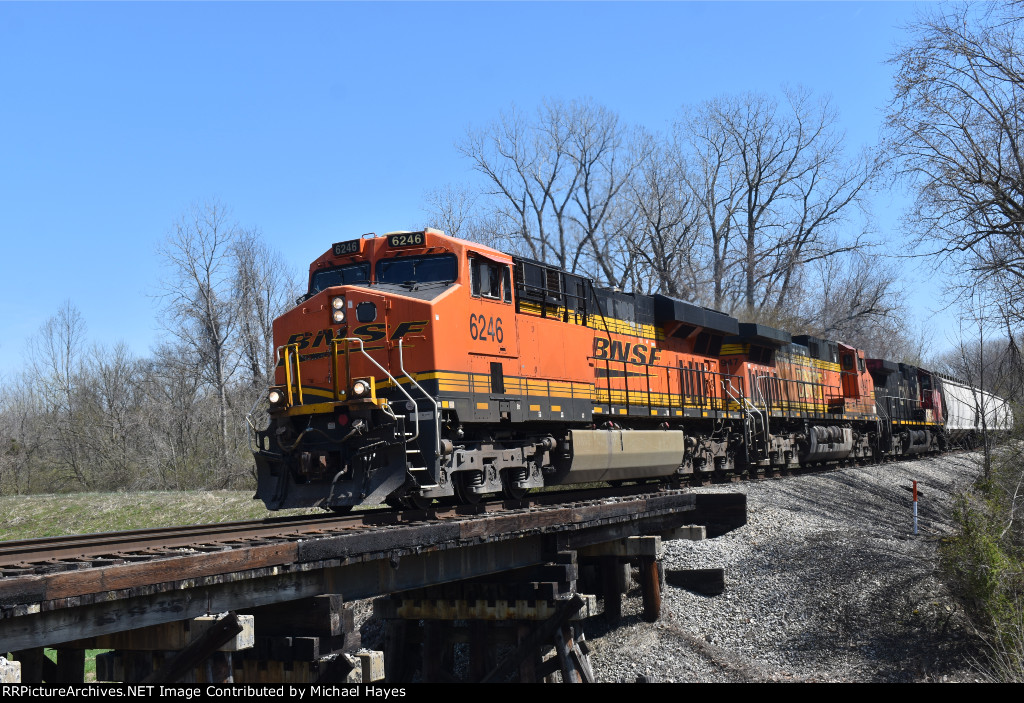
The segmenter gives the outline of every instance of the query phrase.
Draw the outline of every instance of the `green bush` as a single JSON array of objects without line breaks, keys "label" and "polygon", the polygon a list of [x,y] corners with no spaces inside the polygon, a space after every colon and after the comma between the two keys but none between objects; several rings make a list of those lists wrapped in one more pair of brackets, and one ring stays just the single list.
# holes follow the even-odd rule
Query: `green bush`
[{"label": "green bush", "polygon": [[991,678],[1003,681],[1024,681],[1024,555],[1020,526],[1015,513],[1020,509],[1022,480],[1024,468],[1016,451],[1007,450],[998,454],[984,477],[966,494],[958,497],[953,516],[958,531],[943,544],[941,551],[942,565],[979,632],[988,644],[989,656],[983,667]]}]

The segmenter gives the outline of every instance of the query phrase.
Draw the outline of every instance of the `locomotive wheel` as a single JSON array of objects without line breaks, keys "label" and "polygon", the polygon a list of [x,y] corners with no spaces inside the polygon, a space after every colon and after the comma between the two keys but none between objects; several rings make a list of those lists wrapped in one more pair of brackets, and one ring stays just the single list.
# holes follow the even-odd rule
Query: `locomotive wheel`
[{"label": "locomotive wheel", "polygon": [[509,500],[516,501],[522,500],[529,491],[529,487],[520,487],[515,484],[517,470],[507,469],[502,474],[502,493],[503,497]]},{"label": "locomotive wheel", "polygon": [[455,496],[459,504],[477,505],[482,499],[482,494],[471,490],[471,485],[480,478],[478,472],[470,471],[466,471],[453,474],[452,479]]},{"label": "locomotive wheel", "polygon": [[514,501],[520,501],[526,496],[530,489],[526,487],[521,488],[503,484],[502,494],[506,499]]},{"label": "locomotive wheel", "polygon": [[349,513],[353,510],[354,506],[352,505],[348,505],[346,506],[330,506],[330,510],[337,515],[344,515]]},{"label": "locomotive wheel", "polygon": [[409,508],[417,510],[428,510],[432,502],[432,498],[428,498],[416,493],[409,493],[403,499],[403,501]]},{"label": "locomotive wheel", "polygon": [[407,509],[416,510],[428,510],[433,500],[415,493],[410,493],[402,495],[392,494],[386,499],[385,503],[390,507],[397,510]]}]

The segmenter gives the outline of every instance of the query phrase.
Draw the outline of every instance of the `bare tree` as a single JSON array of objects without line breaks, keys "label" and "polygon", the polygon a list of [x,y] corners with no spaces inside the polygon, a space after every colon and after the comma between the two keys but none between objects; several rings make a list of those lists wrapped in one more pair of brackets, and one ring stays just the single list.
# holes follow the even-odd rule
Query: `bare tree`
[{"label": "bare tree", "polygon": [[471,131],[459,148],[490,185],[486,195],[501,223],[500,228],[515,234],[514,250],[531,258],[550,261],[569,271],[581,271],[616,285],[626,276],[627,264],[614,258],[624,250],[618,247],[615,208],[633,167],[626,131],[617,115],[589,101],[545,101],[532,122],[515,108],[501,115],[495,123],[482,130]]},{"label": "bare tree", "polygon": [[[165,344],[157,347],[147,365],[142,386],[150,407],[161,411],[146,413],[151,450],[147,456],[150,471],[159,485],[166,488],[185,489],[206,486],[211,476],[223,471],[223,459],[219,455],[221,448],[217,436],[210,442],[210,419],[216,426],[216,413],[207,414],[202,379],[195,371],[198,361],[196,352],[183,344]],[[205,451],[208,444],[215,446],[214,452]]]},{"label": "bare tree", "polygon": [[237,331],[237,347],[251,387],[262,391],[270,382],[275,366],[275,353],[272,328],[274,319],[287,309],[298,294],[299,285],[293,273],[282,266],[283,256],[269,247],[255,230],[238,231],[231,253],[235,267],[233,286],[234,307],[238,322]]},{"label": "bare tree", "polygon": [[465,238],[471,238],[470,223],[474,216],[474,207],[477,198],[467,186],[448,184],[442,187],[429,190],[425,195],[426,203],[423,209],[427,214],[428,226],[439,229],[454,237]]},{"label": "bare tree", "polygon": [[626,219],[620,215],[626,208],[621,195],[636,165],[646,160],[649,140],[639,139],[629,145],[626,130],[620,123],[617,115],[588,101],[574,104],[570,113],[571,155],[576,168],[578,186],[573,194],[574,209],[568,213],[577,230],[578,241],[570,270],[583,269],[615,286],[621,286],[632,268],[634,251],[623,245]]},{"label": "bare tree", "polygon": [[844,136],[837,128],[837,116],[826,99],[814,103],[806,91],[787,91],[784,104],[765,95],[750,94],[720,98],[703,104],[677,125],[677,138],[688,166],[686,180],[705,213],[709,226],[708,247],[714,286],[713,305],[732,311],[740,304],[749,318],[766,308],[778,312],[790,308],[806,264],[859,248],[862,237],[840,239],[838,229],[851,221],[851,214],[878,173],[878,163],[869,153],[851,161],[843,155]]},{"label": "bare tree", "polygon": [[920,344],[911,335],[908,324],[913,319],[903,302],[905,298],[899,270],[895,263],[859,250],[815,262],[812,268],[812,285],[808,285],[800,311],[802,319],[798,328],[828,339],[836,339],[866,351],[871,357],[901,360],[919,357],[921,352]]},{"label": "bare tree", "polygon": [[552,258],[564,267],[569,257],[564,245],[567,222],[564,213],[575,185],[575,174],[568,176],[572,164],[566,153],[566,138],[558,132],[560,117],[556,107],[546,105],[540,112],[546,127],[528,125],[525,117],[514,107],[486,129],[471,131],[459,148],[483,176],[491,189],[485,193],[493,198],[497,214],[511,224],[523,252],[536,259]]},{"label": "bare tree", "polygon": [[[1024,66],[1021,2],[942,5],[916,20],[910,39],[890,60],[897,68],[894,96],[888,108],[888,150],[895,158],[896,170],[916,191],[915,205],[906,220],[922,252],[945,264],[962,309],[977,323],[977,350],[961,343],[960,362],[966,380],[983,388],[991,385],[989,330],[1004,329],[1014,350],[1024,314]],[[1020,680],[1024,647],[1020,624],[1024,619],[1016,579],[1009,588],[991,576],[1010,563],[1016,569],[1024,537],[1016,520],[1024,478],[1020,467],[1019,442],[1011,441],[995,462],[986,437],[984,459],[986,481],[975,487],[985,496],[982,511],[964,511],[959,542],[971,546],[949,561],[950,569],[976,600],[973,613],[989,636],[994,676]],[[988,590],[971,590],[979,581],[974,574],[992,580]],[[978,409],[984,431],[989,421],[984,407]]]},{"label": "bare tree", "polygon": [[908,178],[916,191],[916,202],[907,222],[926,252],[953,264],[950,270],[958,275],[959,291],[969,300],[977,286],[992,287],[1013,303],[1011,312],[1019,322],[1024,316],[1024,196],[1024,46],[1022,42],[1020,3],[986,3],[942,7],[919,19],[912,37],[891,60],[898,72],[888,116],[888,149],[897,160],[897,172]]},{"label": "bare tree", "polygon": [[122,341],[111,347],[95,346],[85,361],[81,370],[82,386],[88,391],[83,393],[84,433],[97,488],[116,489],[136,488],[146,483],[143,468],[145,455],[149,450],[146,434],[145,401],[140,385],[141,365]]},{"label": "bare tree", "polygon": [[272,322],[295,294],[294,284],[277,255],[264,244],[256,232],[244,231],[228,221],[223,206],[213,203],[191,208],[160,247],[170,271],[164,282],[162,314],[173,339],[157,348],[149,359],[136,359],[123,343],[86,348],[84,320],[75,307],[67,302],[40,329],[29,350],[29,369],[19,377],[7,380],[0,405],[0,493],[92,489],[220,487],[248,482],[252,463],[243,448],[243,414],[252,406],[254,393],[262,393],[273,367]]},{"label": "bare tree", "polygon": [[631,218],[621,229],[634,255],[636,265],[633,269],[637,274],[634,289],[645,292],[660,292],[674,297],[696,300],[702,297],[701,288],[705,281],[698,255],[699,242],[705,230],[704,212],[694,195],[687,187],[682,169],[671,146],[651,134],[641,133],[643,158],[636,157],[637,166],[630,177],[628,197],[631,207]]},{"label": "bare tree", "polygon": [[52,438],[53,460],[58,473],[58,479],[64,486],[71,482],[85,488],[92,487],[91,472],[84,450],[84,424],[79,422],[83,389],[80,383],[84,354],[85,322],[77,308],[69,301],[65,301],[59,310],[42,325],[31,347],[31,369],[35,381],[48,399],[48,413]]},{"label": "bare tree", "polygon": [[231,463],[230,458],[228,389],[236,362],[232,349],[233,333],[238,322],[238,302],[233,285],[237,269],[232,256],[242,235],[239,226],[229,219],[226,207],[215,201],[192,206],[178,221],[159,249],[169,270],[169,276],[164,283],[163,297],[168,330],[191,351],[195,353],[200,365],[199,370],[215,391],[218,399],[220,436],[220,456],[226,469]]},{"label": "bare tree", "polygon": [[31,372],[27,371],[4,380],[4,392],[0,398],[0,495],[31,493],[38,490],[46,490],[46,456],[50,424],[47,418],[48,409],[44,400],[45,394],[40,388]]},{"label": "bare tree", "polygon": [[733,310],[738,302],[739,288],[732,284],[739,265],[735,250],[735,240],[738,234],[735,217],[740,208],[741,181],[739,177],[738,158],[731,142],[726,138],[722,116],[716,102],[707,102],[695,109],[683,111],[685,116],[674,125],[674,148],[684,182],[700,210],[707,229],[702,239],[704,266],[711,274],[711,295],[701,295],[702,302],[720,310]]}]

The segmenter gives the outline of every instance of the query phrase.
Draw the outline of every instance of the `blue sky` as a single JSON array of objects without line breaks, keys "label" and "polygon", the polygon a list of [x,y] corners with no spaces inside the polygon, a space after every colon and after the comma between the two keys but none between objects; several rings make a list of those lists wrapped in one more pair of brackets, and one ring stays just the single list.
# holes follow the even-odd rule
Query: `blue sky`
[{"label": "blue sky", "polygon": [[[86,319],[91,342],[125,340],[137,354],[146,354],[161,334],[156,295],[163,272],[155,248],[190,204],[215,198],[231,208],[240,225],[257,228],[284,257],[281,265],[300,270],[336,240],[422,225],[424,194],[433,187],[473,180],[471,166],[454,148],[470,126],[483,126],[512,104],[531,111],[545,98],[592,98],[631,123],[663,131],[685,104],[748,90],[776,92],[784,83],[831,95],[853,151],[876,140],[891,87],[892,67],[885,64],[921,5],[907,2],[537,3],[0,3],[0,241],[7,254],[0,286],[0,375],[20,368],[28,339],[65,299],[71,299]],[[895,238],[905,198],[888,193],[875,196],[872,205],[883,233]],[[922,282],[914,296],[925,317],[932,289]]]}]

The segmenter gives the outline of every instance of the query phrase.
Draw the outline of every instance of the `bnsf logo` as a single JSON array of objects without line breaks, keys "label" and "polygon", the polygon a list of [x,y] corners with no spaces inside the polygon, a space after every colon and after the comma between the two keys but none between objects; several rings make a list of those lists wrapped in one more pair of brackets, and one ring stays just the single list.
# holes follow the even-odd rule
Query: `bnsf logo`
[{"label": "bnsf logo", "polygon": [[[329,328],[321,329],[315,333],[311,332],[304,332],[292,334],[287,340],[286,345],[298,344],[299,350],[314,349],[323,346],[329,347],[334,339],[342,339],[350,336],[359,338],[368,343],[378,342],[384,339],[386,335],[386,326],[382,323],[371,323],[354,328],[350,334],[346,325],[336,330]],[[421,321],[403,322],[395,327],[389,339],[396,340],[410,334],[422,333],[428,325],[428,321]],[[367,350],[382,348],[379,346],[375,347],[367,346]],[[284,364],[282,359],[279,365]]]},{"label": "bnsf logo", "polygon": [[624,343],[619,341],[614,341],[604,338],[594,338],[593,358],[601,360],[608,360],[643,365],[656,363],[660,353],[660,349],[641,344]]}]

